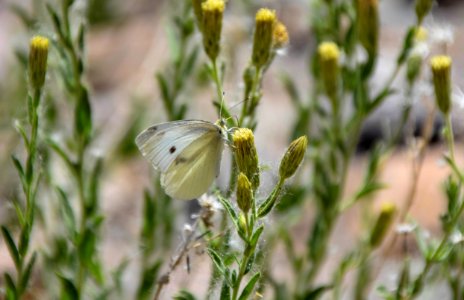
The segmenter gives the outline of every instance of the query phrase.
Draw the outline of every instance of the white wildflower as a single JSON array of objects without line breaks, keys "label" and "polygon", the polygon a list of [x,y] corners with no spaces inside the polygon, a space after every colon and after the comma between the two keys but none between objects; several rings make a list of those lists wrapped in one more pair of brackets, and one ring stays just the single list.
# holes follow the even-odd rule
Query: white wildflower
[{"label": "white wildflower", "polygon": [[463,242],[464,242],[464,237],[460,231],[455,231],[450,237],[450,241],[454,244],[459,244]]},{"label": "white wildflower", "polygon": [[454,30],[452,26],[448,24],[436,24],[432,26],[431,27],[429,31],[430,33],[430,40],[433,45],[433,43],[437,44],[442,45],[442,44],[449,45],[453,43],[454,41]]},{"label": "white wildflower", "polygon": [[396,232],[399,234],[408,234],[412,232],[416,229],[417,226],[415,224],[407,223],[401,223],[396,226]]}]

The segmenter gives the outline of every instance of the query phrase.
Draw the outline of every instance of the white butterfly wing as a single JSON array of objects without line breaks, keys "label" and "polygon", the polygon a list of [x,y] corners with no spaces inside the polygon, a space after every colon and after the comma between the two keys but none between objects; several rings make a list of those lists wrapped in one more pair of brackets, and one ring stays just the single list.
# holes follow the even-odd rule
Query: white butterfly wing
[{"label": "white butterfly wing", "polygon": [[165,189],[166,193],[174,198],[182,200],[188,200],[197,198],[207,191],[216,177],[218,176],[222,152],[224,143],[221,135],[218,135],[217,132],[208,132],[199,139],[194,141],[186,148],[180,154],[174,161],[165,173],[163,174],[161,183]]},{"label": "white butterfly wing", "polygon": [[205,193],[217,175],[218,174],[223,146],[223,138],[222,131],[220,127],[209,122],[194,120],[188,120],[186,121],[177,121],[164,123],[152,126],[141,133],[136,139],[136,143],[142,153],[154,166],[162,172],[162,184],[167,194],[174,198],[182,200],[187,200],[196,198]]}]

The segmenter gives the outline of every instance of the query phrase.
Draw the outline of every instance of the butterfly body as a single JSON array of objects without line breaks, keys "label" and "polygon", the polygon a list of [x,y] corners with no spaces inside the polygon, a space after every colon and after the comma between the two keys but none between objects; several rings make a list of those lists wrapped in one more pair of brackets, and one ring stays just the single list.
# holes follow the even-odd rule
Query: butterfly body
[{"label": "butterfly body", "polygon": [[137,136],[136,143],[142,153],[161,173],[161,184],[168,195],[176,199],[185,200],[195,199],[205,193],[219,173],[221,157],[226,139],[226,130],[219,124],[198,120],[183,120],[163,123],[149,127]]}]

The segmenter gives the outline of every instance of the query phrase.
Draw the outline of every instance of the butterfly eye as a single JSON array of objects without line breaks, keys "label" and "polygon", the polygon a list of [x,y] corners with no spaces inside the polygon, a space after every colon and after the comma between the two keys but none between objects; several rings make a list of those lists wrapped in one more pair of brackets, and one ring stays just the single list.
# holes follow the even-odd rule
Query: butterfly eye
[{"label": "butterfly eye", "polygon": [[172,155],[176,150],[176,147],[174,146],[172,146],[169,150],[169,151]]}]

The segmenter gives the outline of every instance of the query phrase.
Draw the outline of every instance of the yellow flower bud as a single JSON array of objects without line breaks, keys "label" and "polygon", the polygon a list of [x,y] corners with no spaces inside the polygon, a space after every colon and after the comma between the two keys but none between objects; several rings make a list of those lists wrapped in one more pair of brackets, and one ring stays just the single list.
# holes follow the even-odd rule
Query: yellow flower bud
[{"label": "yellow flower bud", "polygon": [[272,46],[274,29],[276,18],[275,11],[265,8],[261,8],[257,13],[255,19],[255,26],[253,46],[252,55],[252,62],[254,66],[258,69],[264,66],[269,60],[271,56],[271,50]]},{"label": "yellow flower bud", "polygon": [[371,58],[376,56],[378,47],[379,25],[378,0],[357,0],[357,27],[358,37],[360,42],[367,52]]},{"label": "yellow flower bud", "polygon": [[339,60],[340,52],[338,47],[335,43],[331,42],[322,42],[318,48],[318,52],[321,70],[322,76],[323,81],[327,96],[332,100],[335,100],[337,92],[338,86]]},{"label": "yellow flower bud", "polygon": [[407,77],[409,84],[412,84],[417,78],[420,73],[422,65],[423,60],[422,56],[418,54],[414,54],[409,57],[407,61]]},{"label": "yellow flower bud", "polygon": [[289,41],[289,37],[288,32],[286,27],[282,22],[278,21],[275,24],[273,34],[273,47],[274,49],[278,49],[283,47],[287,45]]},{"label": "yellow flower bud", "polygon": [[451,67],[452,61],[450,57],[445,55],[439,55],[432,57],[430,63],[432,71],[434,87],[437,105],[441,112],[445,114],[449,113],[451,106]]},{"label": "yellow flower bud", "polygon": [[201,28],[203,36],[203,43],[205,51],[211,60],[215,60],[219,54],[220,50],[220,42],[222,26],[223,14],[225,8],[225,4],[223,0],[208,0],[203,2],[201,6],[202,16],[202,23]]},{"label": "yellow flower bud", "polygon": [[233,133],[232,140],[233,138],[234,151],[236,163],[240,172],[244,173],[251,183],[253,190],[256,190],[259,185],[260,177],[259,170],[258,157],[254,141],[254,137],[253,133],[250,129],[244,128],[239,128]]},{"label": "yellow flower bud", "polygon": [[432,7],[433,1],[434,0],[416,0],[416,4],[415,8],[416,14],[418,20],[418,24],[421,24],[425,16],[428,14]]},{"label": "yellow flower bud", "polygon": [[253,193],[252,189],[251,184],[247,177],[244,173],[240,173],[238,176],[237,185],[236,195],[237,199],[237,204],[240,209],[246,214],[250,209],[252,205],[253,197]]},{"label": "yellow flower bud", "polygon": [[378,247],[383,241],[391,226],[393,222],[396,211],[396,207],[394,203],[390,202],[384,202],[381,207],[380,215],[379,216],[371,233],[369,243],[372,248]]},{"label": "yellow flower bud", "polygon": [[294,174],[301,163],[305,155],[306,150],[308,141],[306,136],[301,136],[290,144],[280,163],[279,172],[281,179],[286,179],[294,175]]},{"label": "yellow flower bud", "polygon": [[48,50],[49,46],[49,40],[42,36],[36,36],[31,39],[30,43],[29,64],[29,77],[31,86],[35,89],[40,89],[44,84],[47,67]]}]

